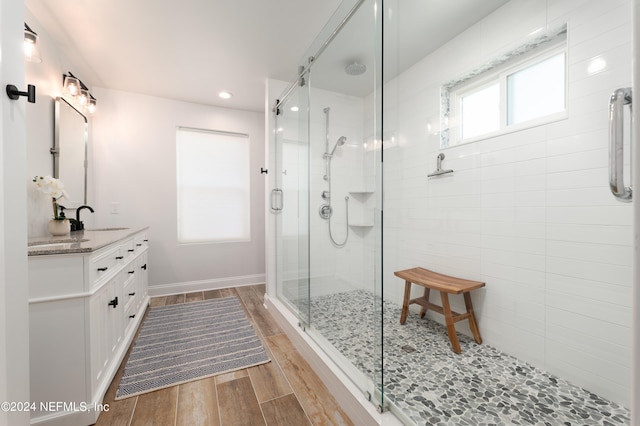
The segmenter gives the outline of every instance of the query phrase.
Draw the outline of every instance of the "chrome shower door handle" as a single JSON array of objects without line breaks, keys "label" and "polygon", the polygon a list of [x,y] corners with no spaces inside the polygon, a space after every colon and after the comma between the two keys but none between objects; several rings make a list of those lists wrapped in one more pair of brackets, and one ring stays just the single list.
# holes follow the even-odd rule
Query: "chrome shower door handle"
[{"label": "chrome shower door handle", "polygon": [[282,189],[276,188],[271,191],[271,200],[270,198],[271,204],[271,210],[275,212],[279,212],[282,211],[283,207],[283,193]]},{"label": "chrome shower door handle", "polygon": [[620,200],[629,202],[632,198],[632,187],[624,185],[624,180],[623,176],[624,168],[623,164],[624,152],[624,116],[623,111],[625,104],[632,108],[632,88],[619,88],[611,95],[609,107],[609,184],[612,194]]}]

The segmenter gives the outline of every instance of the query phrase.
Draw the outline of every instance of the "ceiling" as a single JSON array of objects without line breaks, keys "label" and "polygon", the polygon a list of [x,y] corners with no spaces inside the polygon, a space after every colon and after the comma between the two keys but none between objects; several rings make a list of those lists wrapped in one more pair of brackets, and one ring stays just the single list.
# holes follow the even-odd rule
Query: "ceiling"
[{"label": "ceiling", "polygon": [[[298,61],[339,4],[338,0],[56,0],[25,0],[25,5],[77,68],[70,70],[88,85],[128,91],[203,104],[257,111],[264,111],[265,78],[269,77],[290,80],[295,78]],[[224,89],[235,95],[226,103],[216,95]],[[38,26],[28,22],[35,32],[39,32]]]},{"label": "ceiling", "polygon": [[[387,3],[385,24],[384,57],[384,80],[388,81],[404,71],[509,1],[510,0],[395,0]],[[313,86],[341,93],[358,96],[367,96],[374,88],[374,71],[377,65],[374,58],[375,47],[374,9],[371,5],[373,0],[366,0],[320,57],[315,60],[312,71],[311,80]],[[347,75],[344,67],[355,61],[366,65],[367,71],[360,76]]]},{"label": "ceiling", "polygon": [[[264,112],[265,79],[270,78],[291,81],[295,78],[298,64],[339,5],[341,0],[121,0],[25,0],[25,6],[75,66],[71,71],[91,87],[96,86],[145,94],[195,103]],[[396,46],[402,46],[395,57],[400,72],[509,0],[402,0],[395,12],[398,26]],[[344,78],[344,66],[354,58],[368,66],[367,74],[372,77],[373,61],[373,29],[366,2],[325,52],[317,66],[318,84],[348,93],[364,95],[372,89],[366,78],[358,84],[356,79]],[[217,94],[224,89],[235,94],[231,100],[220,99]],[[35,23],[27,22],[37,33],[40,29]]]}]

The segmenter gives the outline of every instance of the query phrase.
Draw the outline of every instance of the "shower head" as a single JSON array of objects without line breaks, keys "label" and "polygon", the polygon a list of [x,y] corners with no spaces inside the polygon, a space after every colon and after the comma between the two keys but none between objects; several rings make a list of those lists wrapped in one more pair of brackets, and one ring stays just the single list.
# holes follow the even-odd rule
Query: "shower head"
[{"label": "shower head", "polygon": [[329,155],[332,156],[337,148],[339,146],[343,146],[346,142],[347,138],[345,136],[341,136],[336,142],[332,150]]}]

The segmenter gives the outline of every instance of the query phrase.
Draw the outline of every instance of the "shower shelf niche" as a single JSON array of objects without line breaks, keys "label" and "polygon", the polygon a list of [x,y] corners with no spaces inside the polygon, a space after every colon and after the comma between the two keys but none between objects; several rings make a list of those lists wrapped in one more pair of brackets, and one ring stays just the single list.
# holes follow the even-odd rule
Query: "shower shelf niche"
[{"label": "shower shelf niche", "polygon": [[375,193],[375,190],[373,185],[368,182],[362,182],[354,186],[349,191],[350,194],[359,195],[369,195]]},{"label": "shower shelf niche", "polygon": [[368,228],[373,227],[375,226],[373,222],[369,223],[361,222],[363,223],[349,223],[350,228],[351,227],[364,228]]},{"label": "shower shelf niche", "polygon": [[349,218],[349,226],[355,228],[369,228],[374,227],[374,210],[371,204],[370,197],[374,192],[373,190],[357,188],[359,189],[349,191],[353,201],[350,205]]}]

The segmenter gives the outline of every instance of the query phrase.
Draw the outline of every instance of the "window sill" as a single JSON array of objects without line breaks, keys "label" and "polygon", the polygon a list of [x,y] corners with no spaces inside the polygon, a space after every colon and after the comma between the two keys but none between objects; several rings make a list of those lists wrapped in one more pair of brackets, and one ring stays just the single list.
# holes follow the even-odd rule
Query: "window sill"
[{"label": "window sill", "polygon": [[529,129],[546,125],[568,119],[568,111],[564,111],[537,119],[513,125],[503,129],[472,138],[458,141],[445,147],[441,146],[442,151],[443,150],[454,148],[459,146],[490,139],[509,134],[518,132]]}]

